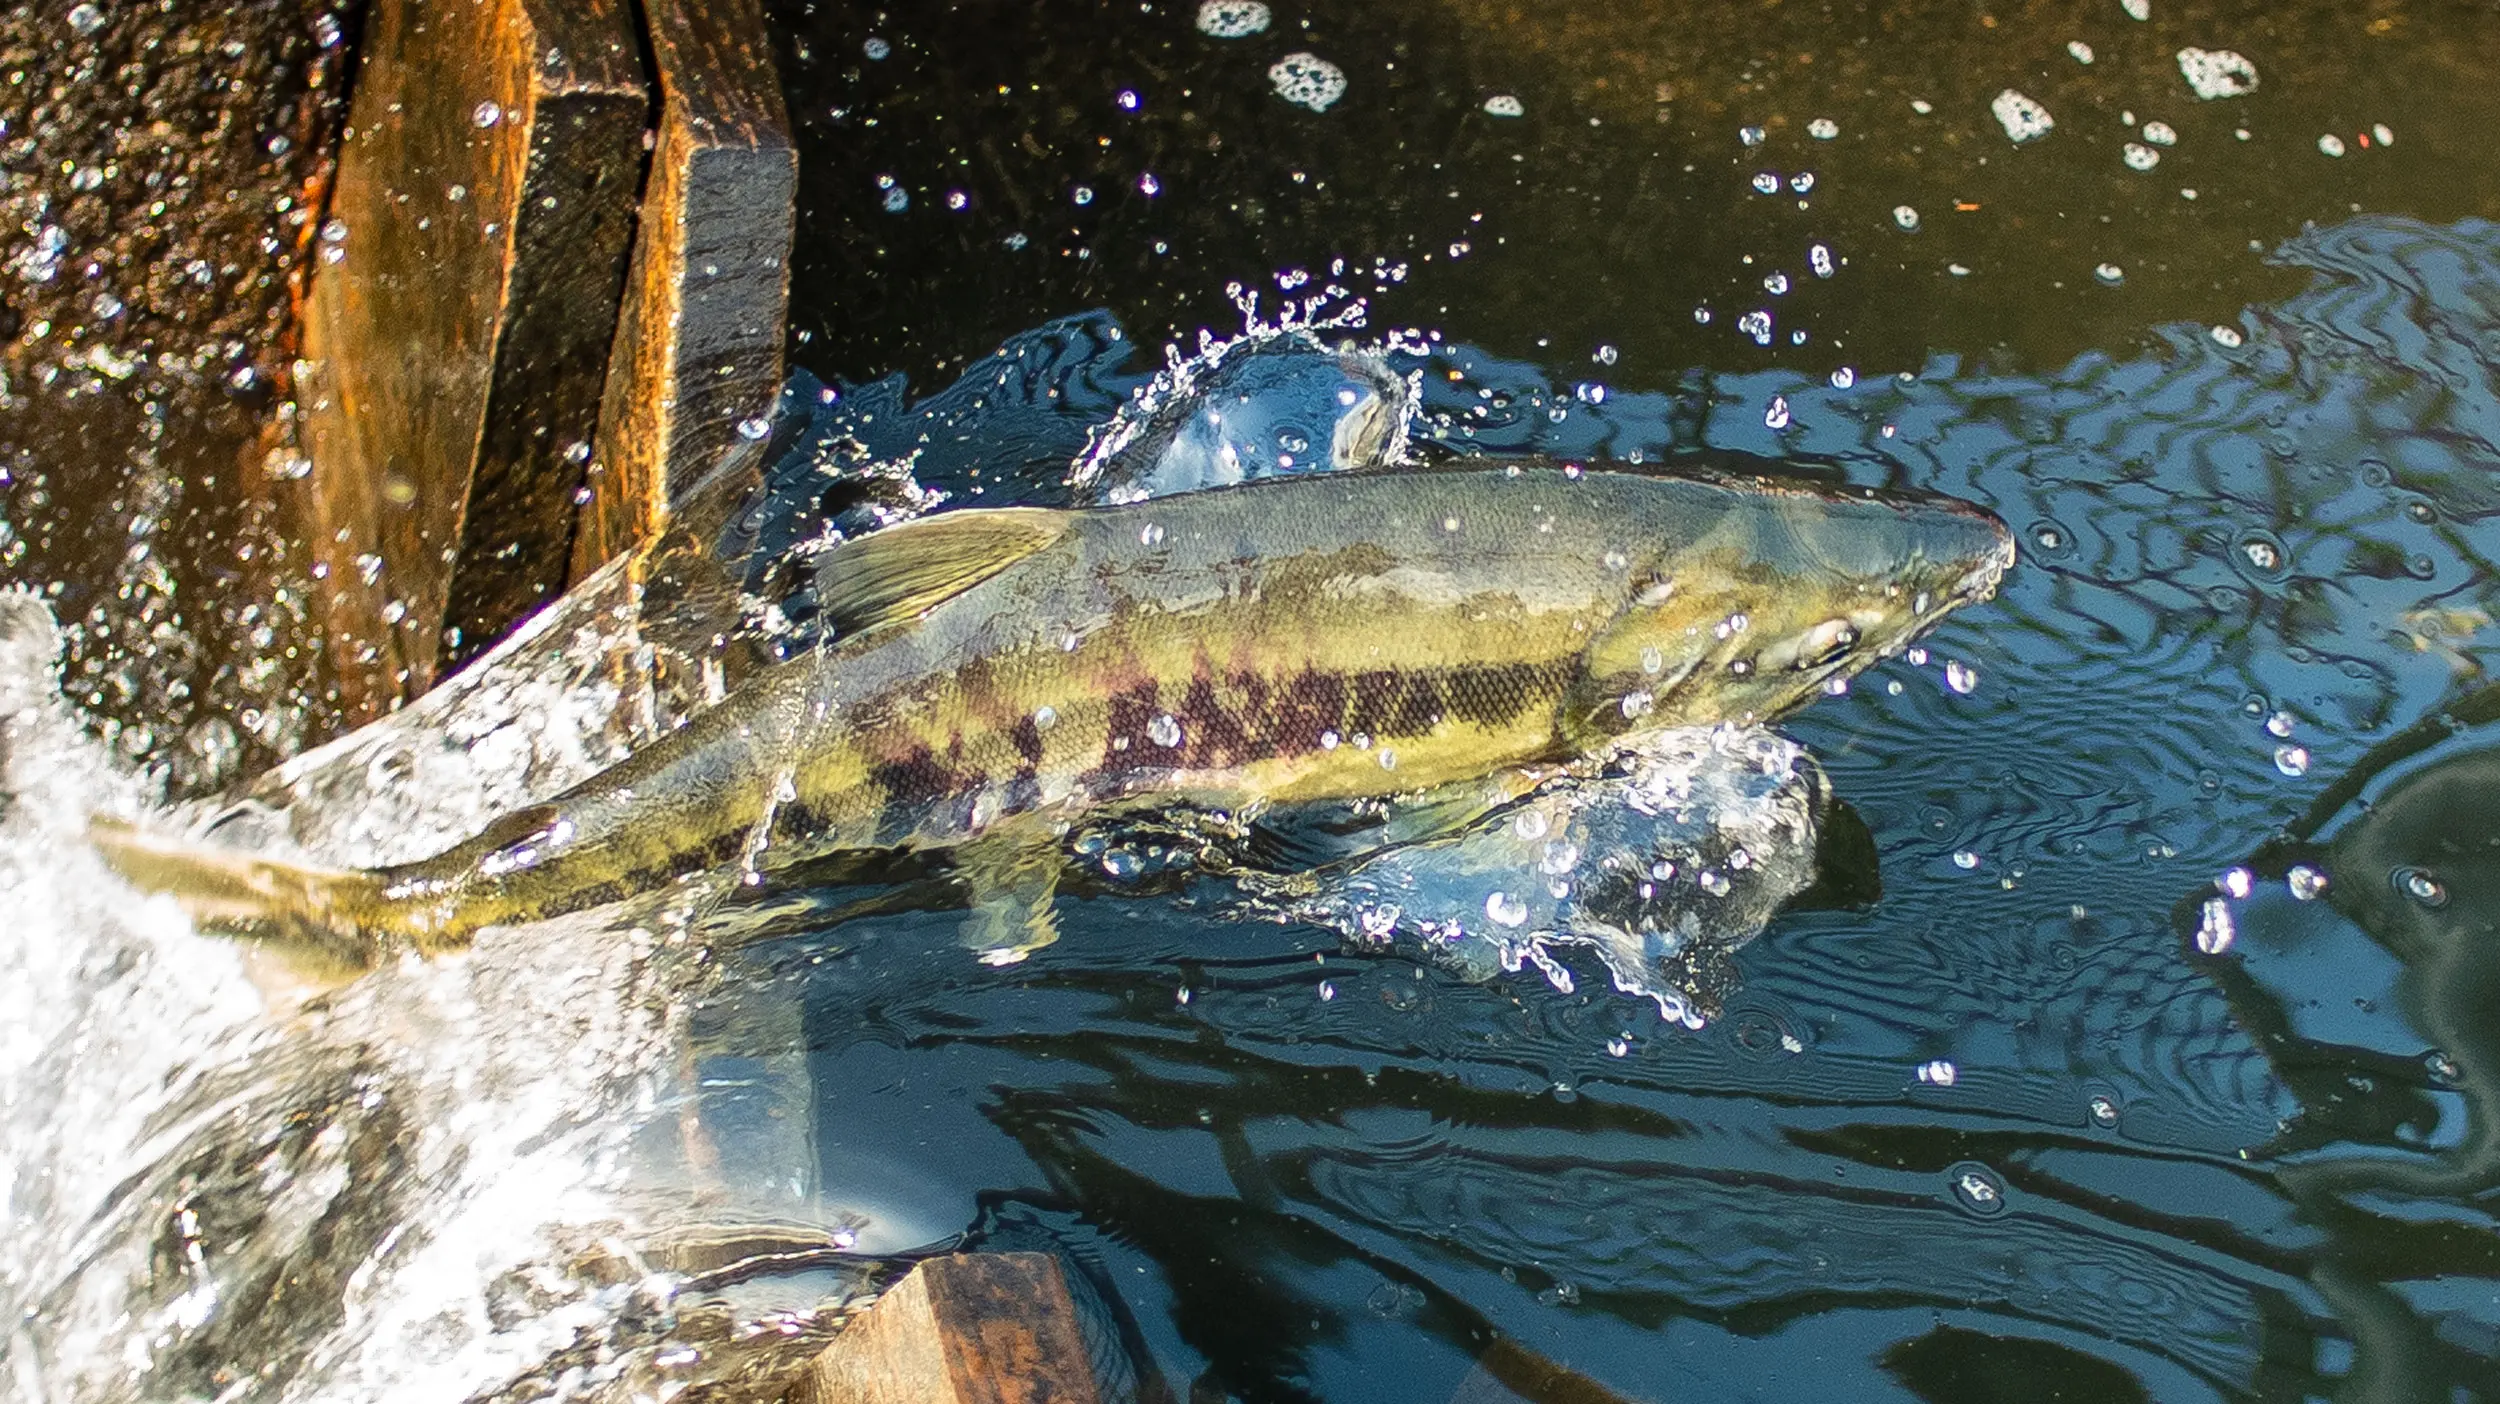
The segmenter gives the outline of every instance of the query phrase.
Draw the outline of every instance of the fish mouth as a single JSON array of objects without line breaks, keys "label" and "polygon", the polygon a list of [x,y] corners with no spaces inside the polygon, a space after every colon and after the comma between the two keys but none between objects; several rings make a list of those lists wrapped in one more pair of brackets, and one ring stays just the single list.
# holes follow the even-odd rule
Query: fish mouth
[{"label": "fish mouth", "polygon": [[1973,514],[1983,520],[1991,531],[1993,540],[1952,586],[1949,592],[1956,606],[1980,602],[1992,597],[1997,591],[2005,575],[2017,561],[2015,537],[2004,522],[1992,513],[1974,507]]}]

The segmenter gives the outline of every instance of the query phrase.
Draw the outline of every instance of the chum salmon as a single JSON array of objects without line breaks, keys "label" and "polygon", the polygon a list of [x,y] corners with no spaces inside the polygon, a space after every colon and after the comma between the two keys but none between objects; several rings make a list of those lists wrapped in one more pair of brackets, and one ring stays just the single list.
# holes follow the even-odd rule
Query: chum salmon
[{"label": "chum salmon", "polygon": [[589,780],[429,859],[368,870],[321,871],[163,838],[104,819],[94,829],[108,859],[140,885],[172,892],[204,925],[319,942],[361,960],[404,946],[431,953],[461,946],[480,928],[586,909],[736,863],[752,879],[843,850],[951,849],[974,902],[973,941],[990,961],[1009,961],[1052,938],[1046,913],[1068,824],[1133,805],[1227,812],[1424,791],[1598,753],[1645,728],[1774,719],[1906,644],[1955,608],[1990,595],[2013,559],[2012,536],[1992,514],[1952,499],[1748,478],[1701,478],[1481,460],[1445,468],[1270,480],[1114,507],[946,511],[847,542],[822,558],[816,589],[833,642],[760,672],[720,704]]}]

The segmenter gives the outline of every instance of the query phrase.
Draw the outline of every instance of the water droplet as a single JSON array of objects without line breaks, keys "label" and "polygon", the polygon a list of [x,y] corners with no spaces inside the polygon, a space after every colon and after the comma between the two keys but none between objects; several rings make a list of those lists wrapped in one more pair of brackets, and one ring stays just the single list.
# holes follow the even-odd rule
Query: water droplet
[{"label": "water droplet", "polygon": [[1837,123],[1831,119],[1818,117],[1809,121],[1806,129],[1810,137],[1819,140],[1832,140],[1840,134],[1840,129]]},{"label": "water droplet", "polygon": [[1547,841],[1540,859],[1540,867],[1545,874],[1558,876],[1570,873],[1575,869],[1581,858],[1581,848],[1567,838],[1557,838]]},{"label": "water droplet", "polygon": [[1780,187],[1780,177],[1774,172],[1765,171],[1756,174],[1751,181],[1752,188],[1759,194],[1776,194]]},{"label": "water droplet", "polygon": [[1703,869],[1696,874],[1695,883],[1706,894],[1715,898],[1725,898],[1732,890],[1732,881],[1727,875],[1714,869]]},{"label": "water droplet", "polygon": [[1856,376],[1852,367],[1843,366],[1835,369],[1831,374],[1830,383],[1834,388],[1845,390],[1855,386]]},{"label": "water droplet", "polygon": [[2144,140],[2154,146],[2165,147],[2175,146],[2177,142],[2177,132],[2168,123],[2153,121],[2145,124],[2141,129]]},{"label": "water droplet", "polygon": [[1269,67],[1267,75],[1277,95],[1284,100],[1316,112],[1323,112],[1342,98],[1347,90],[1347,80],[1343,70],[1332,63],[1306,51],[1288,55]]},{"label": "water droplet", "polygon": [[862,43],[862,51],[866,58],[872,61],[881,61],[889,57],[892,51],[890,43],[881,37],[870,36]]},{"label": "water droplet", "polygon": [[1141,174],[1137,182],[1137,187],[1140,193],[1150,198],[1157,196],[1161,189],[1159,180],[1152,172]]},{"label": "water droplet", "polygon": [[2328,886],[2328,878],[2324,872],[2306,865],[2295,865],[2287,872],[2287,884],[2292,895],[2296,900],[2311,901],[2322,895]]},{"label": "water droplet", "polygon": [[1341,743],[1341,738],[1335,730],[1324,730],[1318,738],[1320,746],[1323,751],[1334,751]]},{"label": "water droplet", "polygon": [[2124,269],[2115,263],[2104,262],[2097,265],[2094,270],[2095,279],[2106,285],[2115,286],[2124,282]]},{"label": "water droplet", "polygon": [[1604,1045],[1608,1055],[1619,1058],[1627,1056],[1632,1048],[1632,1040],[1629,1034],[1620,1034],[1607,1039]]},{"label": "water droplet", "polygon": [[882,206],[888,213],[899,213],[908,208],[910,201],[908,191],[897,185],[886,190],[881,201]]},{"label": "water droplet", "polygon": [[1165,538],[1165,529],[1158,523],[1147,523],[1140,531],[1140,543],[1150,548],[1161,545]]},{"label": "water droplet", "polygon": [[2218,325],[2210,329],[2209,334],[2212,340],[2217,344],[2228,349],[2236,349],[2244,343],[2243,335],[2233,327]]},{"label": "water droplet", "polygon": [[1967,695],[1973,691],[1977,682],[1977,676],[1974,669],[1959,660],[1947,660],[1944,667],[1944,678],[1948,688],[1958,694]]},{"label": "water droplet", "polygon": [[1958,850],[1951,855],[1951,860],[1956,867],[1965,870],[1974,870],[1979,866],[1980,858],[1976,853],[1968,850]]},{"label": "water droplet", "polygon": [[494,127],[501,120],[503,113],[501,107],[491,100],[478,103],[472,111],[472,124],[481,129]]},{"label": "water droplet", "polygon": [[2284,776],[2297,778],[2305,774],[2310,762],[2310,756],[2305,747],[2293,743],[2275,747],[2274,758],[2276,767]]},{"label": "water droplet", "polygon": [[2095,55],[2092,46],[2081,40],[2073,40],[2066,45],[2066,50],[2073,59],[2079,63],[2087,65],[2093,63]]},{"label": "water droplet", "polygon": [[1705,306],[1697,306],[1693,312],[1693,318],[1697,324],[1706,325],[1712,320],[1712,314],[1709,308]]},{"label": "water droplet", "polygon": [[2463,1082],[2463,1070],[2455,1060],[2441,1050],[2433,1049],[2426,1052],[2423,1060],[2425,1069],[2434,1081],[2446,1086],[2455,1086]]},{"label": "water droplet", "polygon": [[761,416],[747,418],[738,422],[736,429],[741,437],[751,441],[759,441],[770,435],[771,425],[769,420]]},{"label": "water droplet", "polygon": [[2053,129],[2054,120],[2045,108],[2038,102],[2008,87],[1991,100],[1991,111],[2010,139],[2018,144],[2038,139]]},{"label": "water droplet", "polygon": [[1765,426],[1776,431],[1788,427],[1791,418],[1788,403],[1783,396],[1775,396],[1766,410],[1764,420]]},{"label": "water droplet", "polygon": [[2339,158],[2346,153],[2346,146],[2340,136],[2330,133],[2319,136],[2317,146],[2321,153],[2332,158]]},{"label": "water droplet", "polygon": [[1182,740],[1182,729],[1179,720],[1169,713],[1161,713],[1150,720],[1147,726],[1147,737],[1156,744],[1167,749],[1179,748]]},{"label": "water droplet", "polygon": [[1380,766],[1383,770],[1394,770],[1399,762],[1395,749],[1384,747],[1378,752],[1377,759]]},{"label": "water droplet", "polygon": [[1784,295],[1790,290],[1791,284],[1786,273],[1776,272],[1764,278],[1762,284],[1766,292],[1774,296]]},{"label": "water droplet", "polygon": [[1486,98],[1481,108],[1487,115],[1503,118],[1516,118],[1524,115],[1524,104],[1516,95],[1499,94]]},{"label": "water droplet", "polygon": [[1529,909],[1524,901],[1505,892],[1497,890],[1489,894],[1483,906],[1488,919],[1505,928],[1515,928],[1525,923],[1529,915]]},{"label": "water droplet", "polygon": [[2372,134],[2377,143],[2382,147],[2388,147],[2393,145],[2395,140],[2392,130],[2384,123],[2373,124]]},{"label": "water droplet", "polygon": [[1047,731],[1055,725],[1059,718],[1055,708],[1047,704],[1043,704],[1035,709],[1033,716],[1034,725],[1037,731]]},{"label": "water droplet", "polygon": [[1075,204],[1082,206],[1090,204],[1094,197],[1094,192],[1091,187],[1081,184],[1074,187],[1072,194],[1072,199]]},{"label": "water droplet", "polygon": [[2253,64],[2237,52],[2186,47],[2177,51],[2175,57],[2180,72],[2200,101],[2245,95],[2258,87],[2258,74]]},{"label": "water droplet", "polygon": [[1941,1087],[1952,1087],[1958,1082],[1958,1068],[1951,1060],[1937,1059],[1921,1065],[1917,1070],[1917,1077],[1920,1082]]},{"label": "water droplet", "polygon": [[1892,212],[1892,216],[1897,226],[1904,231],[1915,231],[1920,225],[1920,216],[1914,207],[1904,204],[1895,207]]},{"label": "water droplet", "polygon": [[2139,22],[2148,21],[2150,13],[2150,0],[2120,0],[2122,10],[2132,19]]},{"label": "water droplet", "polygon": [[1802,195],[1810,191],[1816,182],[1816,176],[1810,172],[1802,172],[1790,178],[1789,185],[1792,192]]},{"label": "water droplet", "polygon": [[2094,1123],[2105,1128],[2116,1127],[2120,1117],[2120,1110],[2114,1099],[2106,1095],[2093,1095],[2087,1103],[2088,1113]]},{"label": "water droplet", "polygon": [[2253,874],[2246,867],[2234,867],[2223,874],[2218,883],[2223,892],[2234,899],[2246,899],[2253,890]]},{"label": "water droplet", "polygon": [[2277,710],[2265,721],[2265,731],[2279,739],[2287,739],[2292,736],[2296,727],[2296,720],[2290,712]]},{"label": "water droplet", "polygon": [[2426,909],[2437,910],[2445,907],[2449,899],[2448,891],[2432,873],[2424,869],[2409,866],[2396,868],[2391,875],[2391,882],[2397,892]]},{"label": "water droplet", "polygon": [[1619,703],[1620,714],[1627,720],[1634,720],[1647,715],[1654,709],[1654,695],[1646,690],[1635,690],[1624,694]]},{"label": "water droplet", "polygon": [[1739,331],[1753,339],[1757,345],[1768,346],[1772,338],[1773,319],[1767,310],[1756,310],[1739,318],[1737,325]]},{"label": "water droplet", "polygon": [[1519,810],[1514,814],[1511,825],[1514,834],[1522,840],[1533,841],[1544,837],[1548,831],[1549,819],[1543,809],[1533,806]]},{"label": "water droplet", "polygon": [[1973,1162],[1963,1162],[1948,1169],[1947,1176],[1955,1201],[1965,1209],[1980,1216],[1992,1216],[2003,1213],[2007,1206],[2007,1192],[2003,1179],[1989,1167]]},{"label": "water droplet", "polygon": [[2129,168],[2138,171],[2148,171],[2157,166],[2161,158],[2160,150],[2139,142],[2129,141],[2122,146],[2122,161]]},{"label": "water droplet", "polygon": [[2219,956],[2231,948],[2236,938],[2235,924],[2228,901],[2220,896],[2207,898],[2201,908],[2199,925],[2195,938],[2198,950],[2208,956]]},{"label": "water droplet", "polygon": [[1834,257],[1830,249],[1824,244],[1817,243],[1809,247],[1808,258],[1811,271],[1819,278],[1831,278],[1837,270]]},{"label": "water droplet", "polygon": [[1923,116],[1933,114],[1933,105],[1925,99],[1913,99],[1910,105],[1914,113]]},{"label": "water droplet", "polygon": [[1333,1001],[1337,994],[1337,988],[1332,980],[1322,980],[1317,987],[1318,996],[1321,1002]]},{"label": "water droplet", "polygon": [[1271,23],[1272,13],[1269,5],[1258,0],[1205,0],[1198,10],[1195,23],[1200,32],[1214,38],[1233,39],[1249,37],[1265,31]]},{"label": "water droplet", "polygon": [[1740,128],[1739,137],[1742,144],[1747,147],[1759,146],[1766,138],[1765,129],[1759,126],[1747,125]]},{"label": "water droplet", "polygon": [[80,3],[71,9],[67,16],[67,22],[74,32],[82,37],[92,35],[105,25],[105,16],[97,6],[91,3]]}]

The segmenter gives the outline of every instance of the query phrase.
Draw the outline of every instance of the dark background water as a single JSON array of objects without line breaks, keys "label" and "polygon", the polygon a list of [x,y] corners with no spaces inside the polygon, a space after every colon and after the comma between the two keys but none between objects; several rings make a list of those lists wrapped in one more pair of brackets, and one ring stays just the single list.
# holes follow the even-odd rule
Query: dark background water
[{"label": "dark background water", "polygon": [[[1433,434],[1457,446],[1665,459],[1706,448],[1803,457],[1988,503],[2018,529],[2026,558],[2000,597],[1792,724],[1876,835],[1886,895],[1871,911],[1790,913],[1748,949],[1728,1016],[1692,1035],[1588,979],[1568,996],[1531,977],[1473,987],[1401,960],[1344,956],[1325,932],[1225,920],[1194,895],[1062,899],[1063,942],[1008,973],[966,962],[944,911],[851,922],[755,957],[806,1001],[825,1194],[927,1234],[1063,1252],[1154,1388],[1191,1400],[1770,1399],[2488,1399],[2500,1393],[2500,1057],[2491,652],[2499,525],[2500,165],[2489,144],[2500,14],[2488,6],[2046,6],[1278,6],[1264,35],[1208,39],[1186,5],[966,5],[892,10],[817,2],[774,6],[804,151],[794,358],[848,390],[823,420],[961,493],[1034,499],[1170,341],[1238,328],[1228,282],[1276,299],[1336,284],[1368,299],[1372,323],[1439,334],[1421,370]],[[2261,75],[2254,94],[2200,103],[2171,59],[2186,44],[2243,52]],[[1318,114],[1274,97],[1266,66],[1305,49],[1343,66],[1346,98]],[[1987,109],[2010,86],[2047,106],[2056,129],[2018,148]],[[2121,160],[2153,120],[2177,132],[2150,172]],[[2294,866],[2326,875],[2322,899],[2292,896]],[[1948,659],[1977,671],[1967,696],[1941,682]],[[1752,311],[1773,314],[1769,346],[1736,328]]]}]

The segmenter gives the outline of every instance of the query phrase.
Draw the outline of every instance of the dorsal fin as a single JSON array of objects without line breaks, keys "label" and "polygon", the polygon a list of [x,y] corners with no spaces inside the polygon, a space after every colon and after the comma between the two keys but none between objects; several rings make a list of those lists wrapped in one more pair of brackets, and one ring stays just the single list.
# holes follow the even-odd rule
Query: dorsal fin
[{"label": "dorsal fin", "polygon": [[894,526],[840,545],[822,559],[816,571],[815,594],[825,622],[839,638],[907,621],[1055,541],[1067,528],[1071,515],[1038,507],[954,510]]}]

